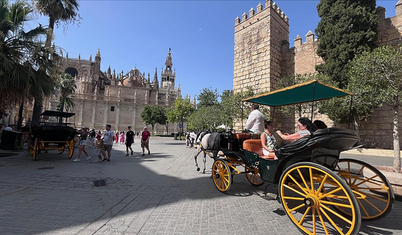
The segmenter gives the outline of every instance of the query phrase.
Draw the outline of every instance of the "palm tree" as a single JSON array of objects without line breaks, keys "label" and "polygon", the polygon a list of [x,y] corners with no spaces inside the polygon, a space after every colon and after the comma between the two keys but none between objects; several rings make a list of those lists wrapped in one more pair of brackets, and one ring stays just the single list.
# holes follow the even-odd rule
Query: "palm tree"
[{"label": "palm tree", "polygon": [[49,76],[44,71],[53,67],[52,62],[43,55],[55,54],[50,50],[45,49],[39,40],[41,36],[46,35],[47,30],[40,25],[33,29],[26,32],[24,28],[25,23],[29,21],[30,15],[33,10],[26,2],[18,1],[10,5],[7,0],[0,0],[0,111],[9,108],[21,103],[26,98],[30,99],[34,98],[40,100],[43,94],[48,95],[52,93],[55,84]]},{"label": "palm tree", "polygon": [[[77,0],[33,0],[38,11],[42,14],[49,17],[49,23],[48,27],[49,27],[48,33],[46,37],[45,48],[51,48],[51,42],[53,37],[54,27],[56,23],[56,27],[60,22],[73,23],[78,22],[80,18],[78,11],[78,7],[79,5]],[[35,124],[39,122],[39,118],[41,111],[41,107],[40,103],[35,100],[33,117],[32,118],[32,122]]]},{"label": "palm tree", "polygon": [[62,113],[64,111],[64,107],[69,108],[73,108],[74,104],[73,100],[71,96],[75,91],[76,87],[75,83],[75,79],[69,74],[65,73],[67,74],[60,75],[58,81],[58,87],[60,91],[60,98],[59,102],[60,110]]}]

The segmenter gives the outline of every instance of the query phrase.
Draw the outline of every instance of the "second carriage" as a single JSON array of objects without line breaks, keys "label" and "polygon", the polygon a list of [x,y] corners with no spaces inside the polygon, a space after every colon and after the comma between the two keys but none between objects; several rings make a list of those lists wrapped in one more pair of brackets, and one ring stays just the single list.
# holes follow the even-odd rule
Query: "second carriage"
[{"label": "second carriage", "polygon": [[41,151],[56,150],[61,154],[67,149],[67,156],[70,160],[74,152],[74,138],[76,134],[75,128],[71,127],[69,124],[62,121],[63,118],[69,118],[75,115],[73,113],[63,112],[46,110],[41,114],[42,120],[41,124],[39,126],[32,128],[31,135],[30,153],[33,159],[36,160],[38,155]]}]

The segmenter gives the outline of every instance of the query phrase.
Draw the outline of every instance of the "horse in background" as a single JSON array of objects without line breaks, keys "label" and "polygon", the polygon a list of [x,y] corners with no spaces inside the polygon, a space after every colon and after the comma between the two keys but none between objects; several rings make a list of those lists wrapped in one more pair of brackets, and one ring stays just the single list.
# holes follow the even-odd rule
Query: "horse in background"
[{"label": "horse in background", "polygon": [[193,145],[197,142],[196,141],[198,134],[193,131],[189,132],[188,132],[186,136],[186,145],[190,147],[188,148],[191,148],[195,146]]}]

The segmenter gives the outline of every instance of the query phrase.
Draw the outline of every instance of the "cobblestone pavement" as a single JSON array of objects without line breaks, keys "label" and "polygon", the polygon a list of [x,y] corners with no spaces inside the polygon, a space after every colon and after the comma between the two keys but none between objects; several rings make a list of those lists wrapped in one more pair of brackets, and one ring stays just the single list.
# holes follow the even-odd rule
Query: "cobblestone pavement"
[{"label": "cobblestone pavement", "polygon": [[[40,154],[37,161],[33,161],[27,151],[19,151],[18,155],[0,158],[0,234],[167,234],[280,234],[284,235],[301,234],[287,217],[279,203],[275,200],[274,189],[264,196],[264,186],[257,187],[250,185],[243,175],[234,176],[234,183],[227,194],[220,193],[215,187],[210,177],[212,161],[208,156],[206,174],[196,171],[194,159],[197,150],[186,147],[183,141],[154,137],[150,142],[151,155],[141,156],[138,138],[134,146],[134,156],[125,157],[124,145],[114,144],[111,162],[98,163],[94,148],[90,150],[92,160],[86,161],[84,155],[79,163],[71,160],[77,156],[77,150],[72,159],[67,159],[67,153],[59,154],[54,150]],[[392,212],[386,218],[376,221],[362,223],[361,234],[402,234],[402,202],[397,201]],[[346,154],[349,157],[363,158],[368,162],[392,162],[392,158]],[[106,180],[106,186],[100,187],[94,186],[94,180]],[[197,160],[202,168],[202,157]]]}]

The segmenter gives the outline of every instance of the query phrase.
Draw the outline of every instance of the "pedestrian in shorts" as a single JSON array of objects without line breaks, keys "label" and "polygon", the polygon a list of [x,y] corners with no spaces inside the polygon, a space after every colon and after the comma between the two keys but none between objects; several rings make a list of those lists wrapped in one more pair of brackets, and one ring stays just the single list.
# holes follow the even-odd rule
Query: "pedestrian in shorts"
[{"label": "pedestrian in shorts", "polygon": [[141,146],[143,154],[141,155],[144,156],[145,154],[145,147],[148,151],[148,154],[150,154],[149,145],[150,132],[147,130],[147,126],[145,126],[142,133],[141,142]]},{"label": "pedestrian in shorts", "polygon": [[[102,139],[99,137],[96,141],[97,150],[97,154],[99,161],[97,162],[101,162],[103,161],[102,159],[102,155],[101,157],[102,153],[103,143],[103,139]],[[106,158],[105,159],[106,161]]]},{"label": "pedestrian in shorts", "polygon": [[[106,130],[104,134],[103,141],[102,153],[103,157],[104,157],[102,161],[110,161],[111,159],[111,149],[112,151],[114,133],[111,129],[111,125],[107,124],[109,125],[106,125]],[[106,156],[106,152],[108,153],[107,158]]]},{"label": "pedestrian in shorts", "polygon": [[129,148],[131,152],[131,155],[133,155],[133,151],[131,147],[131,145],[134,143],[134,139],[135,133],[131,130],[131,126],[128,126],[128,130],[126,134],[126,143],[125,141],[126,147],[126,157],[129,156]]},{"label": "pedestrian in shorts", "polygon": [[87,144],[88,140],[87,139],[89,134],[88,129],[88,127],[85,127],[81,130],[76,132],[81,134],[80,146],[79,151],[77,158],[72,161],[76,162],[80,161],[80,157],[82,153],[83,151],[87,157],[86,160],[92,159],[91,158],[91,156],[86,152],[85,148]]}]

